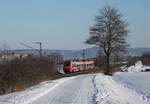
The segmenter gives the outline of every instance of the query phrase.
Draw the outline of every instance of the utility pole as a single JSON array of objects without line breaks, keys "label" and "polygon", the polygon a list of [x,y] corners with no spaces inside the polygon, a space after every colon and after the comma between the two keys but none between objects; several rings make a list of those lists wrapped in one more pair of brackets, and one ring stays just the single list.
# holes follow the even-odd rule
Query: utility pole
[{"label": "utility pole", "polygon": [[[85,49],[83,49],[83,61],[85,61]],[[84,64],[83,68],[85,71],[86,67],[85,64]]]},{"label": "utility pole", "polygon": [[36,42],[36,44],[39,44],[39,48],[40,58],[42,57],[42,42]]},{"label": "utility pole", "polygon": [[24,43],[19,43],[22,45],[35,50],[35,51],[39,52],[40,56],[41,59],[42,55],[42,42],[36,42],[34,43],[39,44],[39,49],[36,49],[31,46]]},{"label": "utility pole", "polygon": [[83,58],[83,62],[85,59],[85,49],[83,49],[83,54],[82,52]]}]

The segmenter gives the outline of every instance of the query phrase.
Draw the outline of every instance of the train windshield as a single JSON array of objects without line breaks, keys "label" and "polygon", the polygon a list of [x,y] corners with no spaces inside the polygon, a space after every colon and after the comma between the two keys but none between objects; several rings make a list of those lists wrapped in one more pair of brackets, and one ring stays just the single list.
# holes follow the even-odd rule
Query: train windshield
[{"label": "train windshield", "polygon": [[66,67],[70,66],[71,61],[70,63],[70,61],[65,61],[64,63],[64,67]]}]

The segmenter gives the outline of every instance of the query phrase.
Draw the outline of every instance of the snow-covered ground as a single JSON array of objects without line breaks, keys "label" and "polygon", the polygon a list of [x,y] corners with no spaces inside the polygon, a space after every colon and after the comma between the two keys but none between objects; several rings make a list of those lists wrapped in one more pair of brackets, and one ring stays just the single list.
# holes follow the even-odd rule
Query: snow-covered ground
[{"label": "snow-covered ground", "polygon": [[140,94],[141,94],[142,98],[149,102],[149,104],[150,104],[150,72],[137,72],[135,73],[119,73],[119,74],[114,76],[113,79],[118,83],[125,87],[133,90]]},{"label": "snow-covered ground", "polygon": [[28,104],[42,97],[43,96],[45,96],[47,94],[61,83],[63,83],[67,80],[69,79],[65,78],[62,78],[64,79],[55,80],[51,81],[47,81],[43,82],[38,85],[32,87],[24,91],[18,92],[16,92],[11,94],[0,96],[0,104]]},{"label": "snow-covered ground", "polygon": [[[121,78],[117,76],[113,76],[113,77],[101,75],[98,75],[97,74],[95,82],[96,80],[97,92],[98,92],[97,95],[97,103],[95,104],[149,104],[148,101],[146,101],[144,100],[142,95],[139,93],[135,91],[137,90],[129,89],[131,88],[125,86],[126,83],[123,82]],[[130,77],[128,77],[123,80],[127,80],[126,79],[130,80]],[[136,81],[132,81],[136,83],[138,81],[134,80]],[[133,75],[131,74],[130,74],[131,76]],[[122,76],[121,74],[120,76]],[[150,73],[149,74],[150,76]],[[116,79],[118,80],[115,80]],[[121,83],[118,83],[119,82]],[[150,88],[150,85],[149,86]]]},{"label": "snow-covered ground", "polygon": [[148,69],[150,70],[150,66],[147,66],[143,65],[141,61],[138,61],[134,64],[136,65],[134,65],[127,67],[127,65],[122,66],[121,70],[125,72],[140,72],[144,71]]},{"label": "snow-covered ground", "polygon": [[112,77],[111,76],[107,76],[100,74],[91,74],[76,76],[74,77],[64,78],[57,80],[50,81],[44,82],[38,85],[24,91],[1,96],[0,97],[0,104],[150,104],[149,98],[150,88],[150,81],[149,83],[150,77],[150,72],[141,72],[139,73],[119,73]]}]

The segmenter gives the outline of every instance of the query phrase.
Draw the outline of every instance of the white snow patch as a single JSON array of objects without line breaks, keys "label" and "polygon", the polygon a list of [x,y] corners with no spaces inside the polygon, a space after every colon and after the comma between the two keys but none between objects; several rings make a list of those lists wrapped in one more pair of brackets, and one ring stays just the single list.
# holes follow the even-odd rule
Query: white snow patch
[{"label": "white snow patch", "polygon": [[69,79],[67,78],[62,78],[62,79],[50,81],[43,82],[38,85],[35,86],[28,89],[24,91],[14,93],[6,95],[0,96],[0,104],[27,104],[31,103],[36,100],[47,94],[61,83],[62,83],[67,80]]},{"label": "white snow patch", "polygon": [[150,79],[150,72],[140,72],[136,73],[119,73],[114,76],[113,75],[113,80],[114,80],[121,85],[128,88],[133,90],[134,91],[135,91],[141,95],[144,100],[149,102],[149,104],[150,104],[150,81],[149,83]]},{"label": "white snow patch", "polygon": [[150,69],[150,67],[148,66],[143,65],[141,61],[139,61],[135,63],[136,64],[129,67],[125,66],[127,65],[121,67],[121,70],[125,72],[141,72],[147,70],[145,69]]},{"label": "white snow patch", "polygon": [[139,94],[131,89],[127,88],[126,88],[123,86],[119,84],[115,81],[111,78],[113,77],[101,75],[97,75],[95,80],[98,91],[97,98],[97,104],[149,104],[145,101],[144,101],[140,95],[141,94]]}]

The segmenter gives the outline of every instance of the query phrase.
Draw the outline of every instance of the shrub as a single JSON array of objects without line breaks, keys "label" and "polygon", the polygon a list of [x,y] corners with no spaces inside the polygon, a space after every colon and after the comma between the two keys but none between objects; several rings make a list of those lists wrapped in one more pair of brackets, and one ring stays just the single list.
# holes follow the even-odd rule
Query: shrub
[{"label": "shrub", "polygon": [[18,58],[11,60],[11,61],[4,64],[0,64],[0,94],[8,93],[13,92],[18,90],[22,90],[24,88],[31,86],[40,82],[44,80],[52,79],[50,78],[57,73],[57,72],[54,61],[46,57],[40,58],[29,56],[30,57],[22,58]]},{"label": "shrub", "polygon": [[144,53],[141,57],[141,60],[144,65],[146,65],[150,66],[150,52],[146,52],[148,53]]}]

